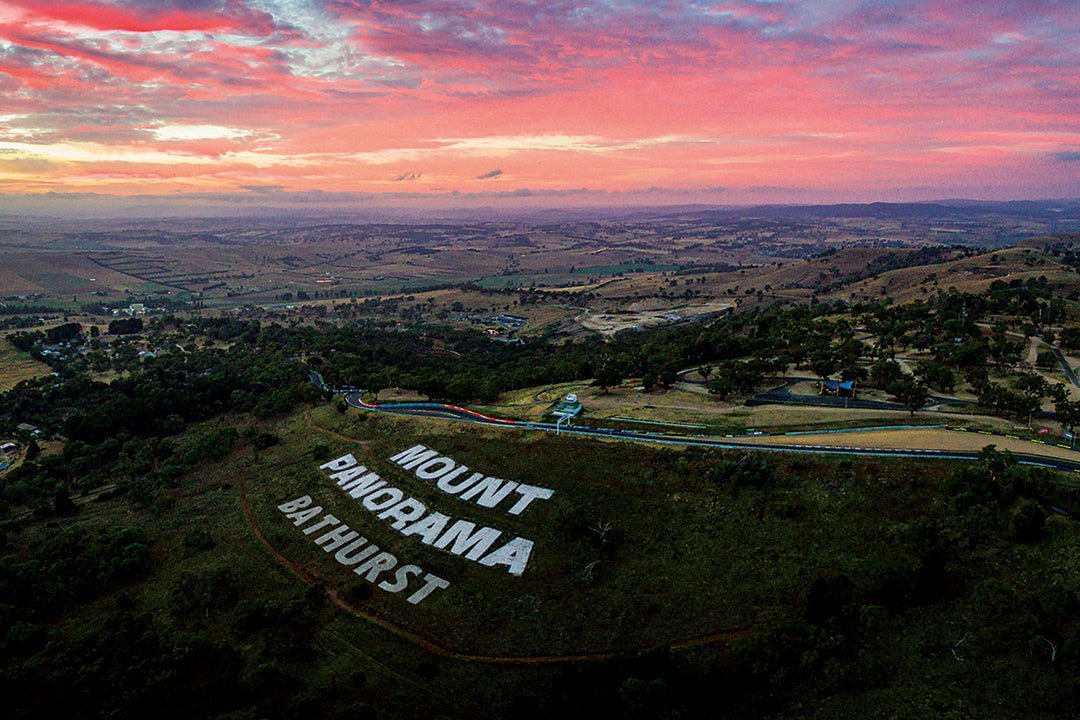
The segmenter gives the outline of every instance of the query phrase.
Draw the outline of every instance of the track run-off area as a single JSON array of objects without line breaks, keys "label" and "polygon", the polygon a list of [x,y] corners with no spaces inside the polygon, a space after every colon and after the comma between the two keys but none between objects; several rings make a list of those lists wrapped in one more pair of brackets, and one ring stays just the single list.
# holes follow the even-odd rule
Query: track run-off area
[{"label": "track run-off area", "polygon": [[734,450],[746,450],[827,455],[914,458],[965,461],[977,461],[982,447],[992,444],[1011,453],[1021,464],[1080,474],[1080,451],[1038,440],[1026,440],[1018,436],[946,425],[870,427],[843,430],[716,438],[708,436],[564,424],[506,419],[483,414],[464,407],[434,402],[376,404],[365,402],[362,392],[351,392],[343,396],[347,404],[362,411],[428,417],[524,430],[584,436],[603,439]]}]

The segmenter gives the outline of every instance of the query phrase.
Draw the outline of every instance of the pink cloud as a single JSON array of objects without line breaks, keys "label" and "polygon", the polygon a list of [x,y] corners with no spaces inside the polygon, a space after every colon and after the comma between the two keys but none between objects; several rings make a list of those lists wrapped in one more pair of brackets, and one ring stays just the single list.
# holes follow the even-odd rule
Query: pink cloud
[{"label": "pink cloud", "polygon": [[[27,168],[35,143],[42,148],[33,174],[0,164],[0,182],[25,188],[88,187],[95,181],[129,192],[272,184],[295,190],[335,189],[382,193],[397,175],[415,172],[417,192],[444,187],[468,192],[495,166],[527,187],[631,190],[650,187],[775,186],[844,190],[938,185],[945,196],[956,188],[1014,179],[1018,195],[1079,186],[1080,164],[1056,160],[1080,147],[1080,6],[1046,0],[987,3],[935,0],[904,4],[799,2],[535,3],[513,0],[382,2],[331,0],[253,5],[242,0],[149,0],[137,2],[9,0],[1,14],[0,115],[12,117],[7,135]],[[237,129],[216,139],[161,141],[151,131],[160,125],[196,125]],[[488,145],[447,140],[489,137]]]},{"label": "pink cloud", "polygon": [[[9,5],[20,7],[35,20],[54,21],[101,30],[110,30],[131,32],[178,31],[222,32],[240,30],[250,34],[267,34],[274,29],[273,17],[234,0],[222,3],[166,3],[138,2],[120,4],[87,0],[73,0],[65,2],[40,2],[36,0],[6,0]],[[191,5],[197,9],[188,9]]]}]

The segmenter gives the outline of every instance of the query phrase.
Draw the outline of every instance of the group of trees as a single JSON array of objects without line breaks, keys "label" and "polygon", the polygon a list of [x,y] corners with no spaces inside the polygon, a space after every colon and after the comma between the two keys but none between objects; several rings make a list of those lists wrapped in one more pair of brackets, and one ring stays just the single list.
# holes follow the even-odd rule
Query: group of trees
[{"label": "group of trees", "polygon": [[110,335],[118,335],[135,334],[143,331],[144,326],[144,322],[142,318],[134,317],[129,318],[123,318],[110,321],[108,331]]},{"label": "group of trees", "polygon": [[[846,308],[821,304],[756,310],[724,318],[710,325],[688,324],[623,333],[607,341],[596,338],[558,344],[547,337],[530,338],[514,345],[495,343],[474,330],[423,325],[390,331],[374,322],[288,326],[234,318],[201,318],[189,323],[169,317],[155,321],[147,332],[154,342],[171,347],[182,341],[189,349],[140,362],[128,357],[127,373],[108,385],[91,381],[86,373],[96,368],[93,351],[61,368],[59,376],[24,383],[0,398],[0,423],[27,422],[74,440],[92,444],[118,437],[140,438],[169,435],[188,424],[230,412],[249,412],[266,417],[318,397],[306,378],[306,367],[316,367],[331,385],[348,384],[374,391],[393,386],[413,387],[434,398],[455,402],[490,401],[507,390],[591,378],[601,387],[612,387],[629,377],[641,377],[646,388],[672,386],[680,369],[697,366],[710,391],[723,398],[752,393],[768,375],[784,372],[789,364],[810,368],[819,378],[838,375],[880,387],[913,411],[927,402],[931,387],[949,393],[962,381],[973,386],[984,408],[1029,422],[1044,400],[1052,397],[1066,427],[1075,427],[1075,405],[1035,374],[1019,374],[1008,383],[988,379],[985,363],[990,359],[1007,360],[1006,345],[1014,342],[999,322],[988,337],[974,323],[1002,303],[992,292],[988,297],[944,293],[924,303],[897,306],[877,302]],[[42,333],[16,333],[12,343],[59,342],[79,335],[83,328],[73,322]],[[892,358],[895,348],[907,345],[929,348],[934,359],[917,364],[912,376]],[[855,326],[862,325],[878,338],[873,346],[852,339]],[[134,318],[116,331],[128,331],[142,321]],[[121,338],[114,354],[119,358],[127,345]]]},{"label": "group of trees", "polygon": [[912,414],[927,403],[930,397],[930,391],[926,382],[932,378],[939,384],[951,384],[943,377],[949,370],[935,364],[924,364],[919,367],[919,375],[915,376],[905,373],[899,363],[892,359],[879,359],[870,367],[868,378],[871,384],[886,391],[907,408]]},{"label": "group of trees", "polygon": [[704,380],[708,391],[722,400],[734,396],[751,394],[761,384],[766,374],[784,370],[783,361],[775,359],[767,360],[748,359],[744,360],[728,360],[699,367],[698,371]]},{"label": "group of trees", "polygon": [[[193,333],[226,342],[270,342],[315,366],[332,385],[348,384],[374,391],[393,386],[413,387],[436,400],[489,402],[510,389],[591,378],[605,390],[630,377],[641,378],[646,389],[671,387],[682,369],[699,366],[710,390],[722,398],[752,393],[767,376],[783,372],[790,365],[807,368],[817,376],[859,380],[883,389],[913,411],[926,403],[932,390],[949,393],[966,382],[978,391],[988,384],[986,366],[991,360],[1003,366],[1016,362],[1023,346],[999,319],[985,335],[979,323],[1003,311],[1031,312],[1028,303],[1045,306],[1039,283],[978,295],[944,293],[922,302],[896,306],[884,301],[850,306],[818,304],[758,309],[725,318],[709,325],[691,324],[626,332],[606,341],[595,337],[557,344],[551,337],[525,338],[513,345],[494,343],[481,333],[418,321],[392,331],[379,321],[357,320],[348,323],[287,326],[234,319],[201,319]],[[910,375],[893,360],[894,353],[907,347],[930,351],[932,358],[918,363]],[[989,409],[1019,416],[1019,404],[994,399],[995,387],[986,392]],[[864,327],[878,339],[870,345],[853,338],[856,327]],[[1017,396],[1032,397],[1031,393],[1013,389]]]},{"label": "group of trees", "polygon": [[[817,376],[861,380],[884,390],[913,411],[927,402],[931,388],[949,393],[963,381],[971,385],[989,410],[1028,421],[1054,390],[1037,375],[1018,375],[1009,383],[989,380],[985,364],[991,359],[1006,363],[1015,353],[1014,340],[999,321],[987,336],[975,324],[982,317],[1025,301],[1023,293],[943,294],[921,303],[895,306],[883,302],[844,306],[819,304],[751,310],[706,325],[693,323],[624,333],[606,341],[596,337],[566,343],[542,336],[511,345],[496,343],[477,331],[421,323],[391,330],[374,321],[290,326],[235,318],[201,318],[185,323],[168,315],[145,330],[153,343],[170,348],[181,342],[191,349],[141,361],[124,338],[113,343],[113,359],[103,366],[93,349],[58,368],[61,376],[24,383],[0,399],[0,422],[28,422],[71,439],[93,443],[125,433],[133,438],[167,434],[180,426],[229,412],[251,412],[265,417],[318,397],[306,380],[306,367],[316,367],[331,385],[348,384],[374,391],[393,386],[412,387],[436,399],[454,402],[491,401],[507,390],[591,378],[602,388],[612,387],[629,377],[642,378],[645,389],[671,387],[681,369],[697,366],[711,391],[722,398],[752,393],[768,375],[784,372],[789,365],[808,368]],[[78,337],[83,328],[73,322],[44,332],[15,333],[10,340],[19,347]],[[894,351],[909,346],[929,349],[934,359],[919,363],[910,375],[893,358]],[[90,381],[87,374],[119,362],[128,373],[107,385]],[[854,329],[862,325],[878,339],[874,345],[854,340]],[[115,321],[117,332],[133,331],[141,319]],[[1061,397],[1058,410],[1067,417],[1073,407]],[[1038,303],[1037,286],[1030,293]]]},{"label": "group of trees", "polygon": [[[322,588],[287,602],[247,596],[235,571],[219,559],[200,558],[200,569],[182,572],[172,583],[156,577],[150,561],[153,544],[141,529],[116,527],[94,532],[71,527],[47,530],[26,554],[0,556],[0,659],[0,690],[13,700],[6,709],[6,717],[141,718],[226,717],[239,710],[260,717],[308,717],[312,709],[296,673],[283,669],[308,658],[316,616],[323,606]],[[55,630],[63,617],[94,601],[100,605],[91,626]],[[195,529],[184,535],[182,545],[188,556],[208,553],[216,544],[207,532]],[[150,613],[139,596],[139,586],[152,587],[155,582],[165,599],[166,612]],[[325,707],[357,695],[362,681],[327,697]]]},{"label": "group of trees", "polygon": [[[1079,583],[1067,569],[1076,558],[1067,542],[1052,552],[1040,552],[1051,533],[1050,507],[1074,507],[1079,498],[1040,471],[1021,467],[1010,455],[987,448],[978,462],[956,466],[932,492],[933,507],[922,505],[904,521],[890,523],[882,542],[814,563],[814,550],[806,550],[807,577],[790,589],[788,605],[759,614],[751,631],[716,657],[703,652],[690,657],[661,651],[565,671],[537,710],[522,709],[515,717],[616,718],[690,717],[805,717],[827,707],[832,717],[862,716],[871,701],[882,714],[904,716],[917,706],[928,716],[981,716],[991,707],[1009,717],[1067,717],[1078,696],[1072,676],[1080,667]],[[710,480],[758,498],[794,492],[791,477],[778,488],[766,462],[753,454],[719,461],[707,472]],[[1072,533],[1071,522],[1056,524],[1057,533]],[[917,502],[916,491],[892,502]]]},{"label": "group of trees", "polygon": [[93,599],[105,591],[117,588],[145,574],[149,567],[150,554],[148,540],[141,530],[130,528],[110,529],[94,535],[75,526],[49,532],[37,546],[32,557],[24,558],[6,554],[0,558],[0,602],[6,611],[0,615],[0,656],[26,651],[39,646],[47,639],[47,623],[53,615],[75,604],[81,604]]},{"label": "group of trees", "polygon": [[19,422],[39,426],[47,436],[61,436],[66,440],[62,454],[28,460],[8,473],[0,490],[0,512],[10,507],[29,507],[41,513],[61,512],[70,507],[70,499],[112,480],[135,501],[149,500],[159,488],[167,486],[200,461],[219,457],[234,441],[237,433],[226,426],[219,431],[206,425],[180,443],[169,438],[197,423],[223,416],[249,413],[259,419],[287,412],[302,403],[319,401],[321,395],[307,379],[304,363],[272,337],[244,324],[244,333],[227,349],[194,349],[189,352],[165,354],[134,366],[129,374],[107,384],[91,380],[86,374],[67,367],[57,376],[23,382],[0,397],[0,425],[12,431]]},{"label": "group of trees", "polygon": [[202,349],[164,354],[135,366],[130,374],[107,384],[93,381],[85,374],[70,370],[55,378],[49,377],[25,382],[0,397],[0,417],[13,424],[27,422],[74,440],[98,442],[123,432],[140,438],[162,434],[180,418],[180,423],[202,420],[228,412],[252,412],[263,417],[286,411],[300,402],[318,399],[318,394],[307,380],[303,363],[295,357],[292,342],[283,344],[274,332],[261,333],[257,324],[245,327],[229,349]]},{"label": "group of trees", "polygon": [[82,334],[82,324],[70,322],[58,325],[43,331],[26,331],[13,333],[8,336],[8,341],[19,350],[26,352],[33,351],[41,345],[52,345],[78,339]]}]

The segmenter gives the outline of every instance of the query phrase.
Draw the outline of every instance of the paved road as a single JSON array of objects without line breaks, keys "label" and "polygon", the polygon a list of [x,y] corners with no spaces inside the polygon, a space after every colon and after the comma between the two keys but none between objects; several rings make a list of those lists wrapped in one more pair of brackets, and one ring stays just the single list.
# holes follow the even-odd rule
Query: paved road
[{"label": "paved road", "polygon": [[1051,351],[1053,352],[1061,365],[1064,372],[1069,381],[1076,387],[1080,387],[1080,380],[1073,369],[1070,365],[1060,349],[1055,346],[1050,346]]},{"label": "paved road", "polygon": [[310,381],[321,391],[325,392],[329,392],[332,390],[327,385],[319,372],[311,370],[308,375]]},{"label": "paved road", "polygon": [[[792,393],[792,387],[799,382],[816,382],[815,378],[789,377],[787,378],[768,378],[769,381],[782,382],[780,386],[755,393],[745,404],[751,406],[770,404],[796,405],[856,409],[903,411],[908,411],[907,407],[899,403],[858,398],[844,398],[825,395],[807,395]],[[946,399],[931,398],[928,404],[939,404]]]},{"label": "paved road", "polygon": [[[797,376],[774,377],[764,378],[765,382],[780,384],[775,387],[757,392],[746,402],[747,406],[775,404],[879,410],[908,411],[907,407],[899,403],[887,401],[868,400],[860,398],[842,398],[825,395],[808,395],[792,393],[791,388],[801,382],[817,383],[818,378]],[[923,408],[946,404],[974,404],[973,401],[946,396],[931,395]],[[678,373],[679,381],[694,385],[706,385],[702,380],[691,380],[686,377],[697,369],[693,368]]]},{"label": "paved road", "polygon": [[[799,382],[817,382],[818,378],[790,376],[765,378],[765,382],[782,383],[778,386],[757,392],[744,402],[747,407],[774,404],[794,406],[805,406],[853,409],[900,411],[908,412],[910,408],[899,403],[888,401],[868,400],[860,398],[843,398],[826,395],[808,395],[793,393],[790,389]],[[920,410],[931,410],[942,405],[978,405],[975,401],[947,396],[930,395],[928,401]],[[679,372],[679,381],[692,385],[704,385],[703,381],[686,379],[686,375],[693,373],[696,368]],[[1036,411],[1031,418],[1046,420],[1056,419],[1056,414],[1050,411]]]},{"label": "paved road", "polygon": [[[903,448],[866,448],[817,446],[811,445],[802,447],[778,443],[741,443],[735,440],[711,438],[699,435],[681,435],[661,432],[579,426],[557,428],[554,423],[508,420],[484,415],[463,407],[434,403],[407,403],[375,405],[364,402],[361,393],[351,393],[344,398],[349,405],[366,411],[429,417],[537,431],[563,433],[620,440],[639,441],[660,444],[739,450],[757,450],[775,452],[886,457],[921,458],[970,461],[978,459],[979,453],[972,451],[927,450]],[[1080,459],[1073,461],[1025,453],[1012,453],[1020,463],[1024,464],[1080,473]]]}]

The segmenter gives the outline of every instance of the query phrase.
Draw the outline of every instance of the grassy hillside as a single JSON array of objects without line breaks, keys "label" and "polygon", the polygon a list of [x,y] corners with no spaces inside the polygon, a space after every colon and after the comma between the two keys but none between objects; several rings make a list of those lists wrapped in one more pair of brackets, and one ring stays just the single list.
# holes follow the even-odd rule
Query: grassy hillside
[{"label": "grassy hillside", "polygon": [[[748,456],[564,438],[356,413],[323,406],[247,432],[222,461],[202,464],[173,488],[137,502],[109,493],[54,518],[8,525],[0,586],[7,613],[2,687],[21,698],[15,716],[70,712],[75,718],[94,715],[189,717],[413,717],[430,711],[437,717],[661,716],[894,717],[1067,717],[1080,658],[1080,627],[1076,623],[1080,534],[1073,521],[1049,513],[1051,505],[1075,511],[1080,501],[1065,477],[1017,470],[996,457],[982,466]],[[534,555],[521,578],[401,536],[334,486],[317,465],[346,451],[433,509],[535,540]],[[386,550],[451,582],[416,606],[361,580],[331,559],[277,509],[278,504],[304,494]],[[484,473],[555,489],[555,496],[518,516],[461,502],[386,461],[389,456],[420,441]],[[69,596],[39,582],[69,582],[90,577]]]},{"label": "grassy hillside", "polygon": [[[762,292],[767,298],[793,300],[806,299],[813,295],[853,302],[878,300],[885,297],[901,303],[925,299],[936,292],[951,289],[976,294],[984,292],[996,281],[1021,282],[1046,277],[1049,287],[1066,295],[1080,286],[1074,259],[1076,235],[1053,235],[1026,240],[1015,246],[988,252],[958,247],[906,248],[856,247],[838,249],[808,258],[789,261],[777,266],[770,265],[733,271],[703,274],[704,286],[711,295],[737,298]],[[669,278],[650,275],[621,279],[605,285],[598,294],[605,299],[618,300],[648,295],[665,288]],[[674,295],[685,289],[685,279],[670,287]]]},{"label": "grassy hillside", "polygon": [[1051,255],[1032,248],[1018,246],[968,258],[959,259],[935,265],[904,268],[886,272],[836,291],[837,296],[847,300],[870,299],[887,296],[899,302],[923,299],[934,291],[954,288],[962,292],[978,294],[984,292],[997,280],[1023,282],[1045,276],[1050,287],[1067,291],[1080,286],[1080,276]]}]

